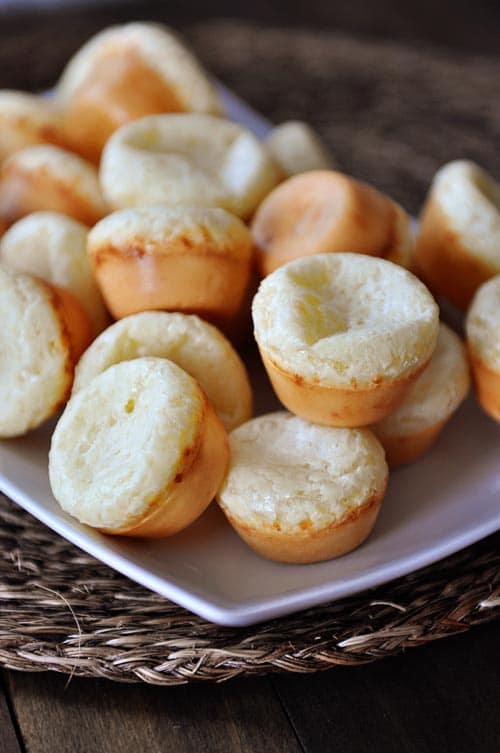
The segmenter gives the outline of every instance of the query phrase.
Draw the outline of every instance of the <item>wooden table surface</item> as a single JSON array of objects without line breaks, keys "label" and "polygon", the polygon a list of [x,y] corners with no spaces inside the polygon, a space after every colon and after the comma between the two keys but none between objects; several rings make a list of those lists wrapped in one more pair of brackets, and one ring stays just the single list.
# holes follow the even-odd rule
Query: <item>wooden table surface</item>
[{"label": "wooden table surface", "polygon": [[[261,679],[235,680],[222,685],[198,684],[174,688],[114,684],[108,681],[78,679],[52,673],[24,674],[4,671],[0,676],[0,753],[31,752],[113,753],[170,751],[192,753],[196,751],[285,752],[394,753],[496,753],[500,748],[500,624],[496,622],[368,666],[339,668],[316,675],[275,675]],[[257,0],[250,8],[223,1],[210,3],[210,16],[243,17],[270,24],[340,29],[370,39],[390,39],[438,45],[443,56],[449,51],[456,61],[460,50],[498,56],[500,5],[486,2],[413,2],[352,0],[348,3],[325,3],[318,0],[281,4]],[[69,43],[60,32],[41,58],[32,40],[49,36],[52,23],[83,35],[108,23],[128,17],[158,17],[175,24],[207,18],[207,9],[191,1],[169,4],[168,17],[163,3],[128,3],[67,13],[59,11],[0,14],[0,86],[48,86],[53,80],[54,66],[66,59]]]}]

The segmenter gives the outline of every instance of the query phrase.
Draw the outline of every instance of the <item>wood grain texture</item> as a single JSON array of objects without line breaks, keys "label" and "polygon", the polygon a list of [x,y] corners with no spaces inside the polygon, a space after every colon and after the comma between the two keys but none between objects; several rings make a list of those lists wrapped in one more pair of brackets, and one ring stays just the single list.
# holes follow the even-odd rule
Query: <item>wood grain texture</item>
[{"label": "wood grain texture", "polygon": [[500,716],[498,712],[500,677],[499,624],[479,627],[465,636],[451,638],[365,668],[341,668],[334,672],[308,677],[274,678],[273,682],[292,721],[304,750],[310,753],[333,750],[337,753],[435,753],[498,753],[500,736]]},{"label": "wood grain texture", "polygon": [[168,688],[157,688],[134,685],[121,685],[104,680],[68,680],[64,676],[52,673],[38,674],[10,673],[9,687],[27,750],[31,753],[135,753],[144,749],[148,753],[192,753],[204,751],[211,753],[300,753],[301,749],[291,726],[269,681],[238,681],[208,688],[199,686]]},{"label": "wood grain texture", "polygon": [[8,705],[2,675],[0,672],[0,753],[21,753],[22,749],[19,744],[16,734],[15,728]]}]

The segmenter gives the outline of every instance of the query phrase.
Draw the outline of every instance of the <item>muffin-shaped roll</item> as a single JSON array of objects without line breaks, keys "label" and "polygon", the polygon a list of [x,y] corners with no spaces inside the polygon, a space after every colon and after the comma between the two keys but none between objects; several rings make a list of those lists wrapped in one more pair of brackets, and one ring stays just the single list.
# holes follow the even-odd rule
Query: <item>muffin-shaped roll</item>
[{"label": "muffin-shaped roll", "polygon": [[313,170],[329,169],[334,167],[334,160],[328,149],[315,132],[308,124],[301,121],[287,121],[272,129],[264,142],[271,155],[285,177]]},{"label": "muffin-shaped roll", "polygon": [[74,154],[54,146],[46,145],[37,145],[18,151],[3,163],[0,173],[0,220],[10,224],[35,211],[48,210],[59,211],[87,225],[92,225],[106,214],[106,207],[101,193],[96,169],[89,163]]},{"label": "muffin-shaped roll", "polygon": [[121,125],[149,114],[172,112],[197,112],[218,114],[223,110],[215,88],[197,60],[169,29],[160,25],[144,23],[131,23],[121,26],[111,27],[99,33],[83,46],[71,60],[63,73],[57,93],[65,112],[65,133],[74,149],[96,162],[107,139]]},{"label": "muffin-shaped roll", "polygon": [[466,318],[466,329],[467,345],[478,398],[485,411],[495,420],[500,421],[500,274],[479,287],[474,297]]},{"label": "muffin-shaped roll", "polygon": [[252,394],[245,366],[227,339],[214,327],[195,316],[178,313],[156,312],[150,311],[129,316],[115,323],[99,336],[83,355],[77,366],[73,388],[73,394],[85,387],[93,378],[114,364],[127,360],[148,356],[166,358],[174,362],[197,380],[228,430],[235,428],[252,416]]},{"label": "muffin-shaped roll", "polygon": [[283,411],[259,417],[241,426],[230,434],[231,459],[229,469],[217,497],[220,506],[239,535],[258,553],[270,559],[286,562],[309,563],[340,556],[359,546],[372,530],[385,492],[388,475],[383,449],[373,434],[367,429],[341,429],[315,425]]},{"label": "muffin-shaped roll", "polygon": [[52,101],[35,95],[13,90],[0,90],[0,164],[13,153],[31,145],[47,143],[65,146],[65,141],[62,130],[62,119],[59,111]]},{"label": "muffin-shaped roll", "polygon": [[466,397],[470,386],[469,366],[465,349],[461,339],[448,327],[441,322],[436,347],[429,364],[412,386],[404,401],[396,411],[373,426],[372,429],[384,447],[389,467],[393,468],[416,460],[434,444],[443,428]]},{"label": "muffin-shaped roll", "polygon": [[102,331],[108,322],[108,316],[100,293],[91,271],[87,256],[87,239],[88,227],[63,214],[55,212],[36,212],[16,222],[0,240],[0,259],[10,267],[30,273],[69,290],[80,303],[92,325],[94,336]]},{"label": "muffin-shaped roll", "polygon": [[98,376],[71,398],[54,432],[49,457],[49,477],[53,494],[64,510],[84,523],[110,534],[149,537],[162,537],[176,533],[194,521],[206,508],[214,496],[225,474],[229,453],[226,430],[196,381],[179,367],[165,359],[141,358],[114,365]]},{"label": "muffin-shaped roll", "polygon": [[250,279],[253,254],[251,236],[244,224],[236,217],[222,209],[155,206],[115,212],[104,219],[91,230],[88,237],[88,251],[91,265],[108,307],[116,318],[146,310],[171,310],[197,314],[225,328],[240,311]]},{"label": "muffin-shaped roll", "polygon": [[439,327],[438,308],[427,288],[410,272],[388,261],[364,255],[339,253],[318,255],[296,260],[280,268],[264,279],[253,302],[254,332],[263,361],[278,397],[290,411],[319,424],[354,427],[371,424],[392,412],[404,398],[412,384],[428,363],[434,349]]},{"label": "muffin-shaped roll", "polygon": [[307,172],[290,178],[273,190],[258,208],[252,223],[252,232],[256,246],[259,251],[259,262],[263,276],[269,274],[280,266],[296,258],[322,253],[351,252],[380,256],[397,263],[405,262],[411,238],[409,219],[404,210],[387,197],[370,186],[341,173],[333,171],[320,170]]},{"label": "muffin-shaped roll", "polygon": [[79,357],[90,341],[90,328],[87,318],[77,301],[66,291],[50,285],[32,276],[12,270],[0,264],[0,438],[12,437],[21,435],[38,426],[61,408],[70,393],[75,365]]},{"label": "muffin-shaped roll", "polygon": [[124,126],[114,133],[104,148],[100,170],[101,185],[106,198],[114,209],[152,204],[217,207],[222,207],[243,218],[247,218],[278,181],[278,172],[264,146],[247,130],[238,124],[216,117],[192,113],[149,116]]},{"label": "muffin-shaped roll", "polygon": [[460,160],[447,164],[436,173],[422,213],[415,253],[415,267],[418,274],[436,295],[444,296],[459,308],[465,310],[477,288],[485,281],[500,272],[500,186],[483,170],[472,162]]}]

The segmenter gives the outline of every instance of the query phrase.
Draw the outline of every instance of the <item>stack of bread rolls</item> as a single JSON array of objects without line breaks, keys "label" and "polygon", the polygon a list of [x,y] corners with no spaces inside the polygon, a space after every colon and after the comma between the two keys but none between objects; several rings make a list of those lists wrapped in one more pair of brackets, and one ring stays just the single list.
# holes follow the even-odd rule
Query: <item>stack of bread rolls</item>
[{"label": "stack of bread rolls", "polygon": [[[63,410],[52,437],[48,472],[53,494],[66,512],[108,534],[150,538],[174,535],[198,518],[214,498],[239,535],[262,556],[285,562],[313,562],[345,554],[361,544],[373,529],[387,486],[389,469],[417,460],[435,441],[468,392],[470,359],[481,405],[500,422],[500,266],[500,187],[477,166],[460,160],[441,169],[433,182],[416,239],[407,213],[397,202],[370,185],[336,170],[331,153],[307,124],[293,120],[274,129],[264,142],[226,117],[219,92],[196,58],[170,30],[155,24],[135,23],[103,30],[70,60],[51,99],[18,92],[0,92],[0,348],[0,438],[20,436]],[[274,390],[287,410],[252,419],[252,390],[245,364],[234,348],[250,337],[251,317],[258,350]],[[434,295],[446,297],[464,310],[473,298],[467,318],[467,346],[442,322]]]}]

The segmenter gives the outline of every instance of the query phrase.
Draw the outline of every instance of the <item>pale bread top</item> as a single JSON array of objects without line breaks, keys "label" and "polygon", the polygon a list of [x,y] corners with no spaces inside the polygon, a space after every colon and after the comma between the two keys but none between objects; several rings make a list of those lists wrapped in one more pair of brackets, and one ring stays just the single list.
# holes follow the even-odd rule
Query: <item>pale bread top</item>
[{"label": "pale bread top", "polygon": [[65,510],[86,524],[113,530],[131,526],[153,510],[157,498],[167,490],[184,464],[186,450],[194,450],[204,419],[204,396],[194,379],[173,363],[165,359],[141,358],[111,366],[71,398],[54,431],[49,457],[49,477],[54,496]]},{"label": "pale bread top", "polygon": [[96,334],[104,328],[108,318],[103,301],[89,265],[87,253],[87,238],[88,228],[81,223],[59,212],[39,211],[26,216],[13,225],[0,240],[0,259],[13,268],[33,274],[69,290],[81,304],[91,323]]},{"label": "pale bread top", "polygon": [[278,181],[277,171],[265,148],[250,131],[235,123],[209,115],[189,113],[153,115],[138,119],[121,127],[110,137],[103,151],[100,169],[101,184],[105,197],[115,209],[152,204],[191,205],[222,207],[244,218],[250,215],[257,205]]},{"label": "pale bread top", "polygon": [[228,473],[217,497],[220,504],[227,514],[241,524],[264,531],[270,529],[287,534],[312,534],[340,522],[355,510],[383,491],[388,473],[384,451],[372,432],[366,429],[335,428],[316,425],[286,412],[278,412],[258,417],[244,424],[230,434],[231,461]]},{"label": "pale bread top", "polygon": [[395,412],[378,422],[373,429],[378,437],[393,437],[404,436],[423,431],[449,418],[466,397],[470,387],[470,378],[468,362],[464,344],[457,334],[441,322],[435,351],[428,366],[413,384],[403,402]]},{"label": "pale bread top", "polygon": [[268,358],[284,371],[324,386],[337,386],[355,389],[398,379],[415,370],[427,362],[435,347],[439,323],[438,307],[424,284],[408,271],[386,260],[359,254],[338,253],[310,256],[296,260],[279,268],[263,280],[254,299],[252,308],[256,340]]},{"label": "pale bread top", "polygon": [[482,360],[488,368],[500,372],[500,276],[499,274],[479,287],[472,301],[466,317],[466,334],[469,345],[474,354]]},{"label": "pale bread top", "polygon": [[149,206],[116,211],[103,219],[91,229],[88,240],[89,253],[97,256],[112,247],[115,252],[121,251],[125,254],[131,250],[153,255],[166,255],[170,253],[214,254],[248,262],[252,258],[253,250],[252,240],[249,230],[239,218],[220,208],[207,207],[184,207]]},{"label": "pale bread top", "polygon": [[81,357],[76,370],[73,388],[73,394],[81,390],[96,376],[111,366],[122,361],[147,356],[161,357],[170,359],[196,379],[213,405],[227,429],[231,430],[250,418],[252,410],[252,393],[244,365],[229,341],[213,326],[194,315],[166,312],[145,312],[123,318],[111,326],[97,338]]},{"label": "pale bread top", "polygon": [[182,103],[187,110],[217,114],[223,111],[221,102],[213,84],[191,51],[187,49],[171,30],[159,24],[135,22],[105,29],[97,34],[78,50],[66,67],[58,84],[57,95],[64,103],[76,95],[80,86],[91,76],[99,75],[100,62],[115,50],[130,48],[139,53],[144,63],[165,80],[166,84],[175,91],[176,98]]}]

